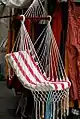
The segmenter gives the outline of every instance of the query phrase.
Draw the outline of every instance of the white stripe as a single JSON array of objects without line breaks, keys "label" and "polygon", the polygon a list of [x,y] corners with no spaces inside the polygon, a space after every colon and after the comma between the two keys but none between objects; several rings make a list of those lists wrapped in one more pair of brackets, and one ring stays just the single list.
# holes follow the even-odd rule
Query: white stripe
[{"label": "white stripe", "polygon": [[58,90],[62,90],[63,89],[61,84],[57,83],[59,84],[57,84]]},{"label": "white stripe", "polygon": [[55,85],[51,83],[50,82],[50,86],[51,86],[53,90],[56,90]]},{"label": "white stripe", "polygon": [[65,89],[68,88],[68,82],[64,81],[66,82],[62,82],[64,83],[64,87]]}]

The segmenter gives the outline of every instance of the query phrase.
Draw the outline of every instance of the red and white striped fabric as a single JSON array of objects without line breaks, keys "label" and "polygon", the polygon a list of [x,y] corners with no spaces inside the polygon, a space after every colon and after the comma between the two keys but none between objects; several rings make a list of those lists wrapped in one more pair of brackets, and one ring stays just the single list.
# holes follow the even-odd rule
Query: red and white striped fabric
[{"label": "red and white striped fabric", "polygon": [[19,52],[14,52],[6,55],[6,58],[8,62],[11,66],[19,79],[23,86],[30,89],[31,88],[39,90],[39,89],[41,90],[45,89],[49,90],[47,89],[51,90],[49,89],[56,90],[63,90],[70,87],[70,83],[71,82],[67,81],[53,82],[49,81],[45,75],[43,74],[42,73],[39,67],[37,62],[35,62],[34,58],[28,53],[30,52],[24,51],[17,51]]}]

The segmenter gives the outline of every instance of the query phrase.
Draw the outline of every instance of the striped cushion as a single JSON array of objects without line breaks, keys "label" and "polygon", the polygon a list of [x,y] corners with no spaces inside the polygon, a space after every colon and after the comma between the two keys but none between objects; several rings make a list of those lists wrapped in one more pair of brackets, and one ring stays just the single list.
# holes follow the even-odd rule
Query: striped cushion
[{"label": "striped cushion", "polygon": [[11,53],[6,55],[6,58],[8,62],[13,69],[18,78],[24,87],[31,89],[35,89],[34,88],[38,90],[51,90],[49,89],[56,90],[63,90],[70,87],[70,83],[69,81],[65,81],[55,82],[47,80],[47,78],[41,71],[39,67],[37,62],[35,62],[33,57],[28,53],[30,52],[24,51],[19,51],[17,52]]}]

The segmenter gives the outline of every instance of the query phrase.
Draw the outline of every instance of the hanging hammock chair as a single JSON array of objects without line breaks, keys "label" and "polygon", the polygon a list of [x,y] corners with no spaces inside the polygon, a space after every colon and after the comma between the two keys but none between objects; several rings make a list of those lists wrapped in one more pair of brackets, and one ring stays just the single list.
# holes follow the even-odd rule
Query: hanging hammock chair
[{"label": "hanging hammock chair", "polygon": [[[62,116],[68,115],[69,109],[69,90],[71,83],[70,83],[65,71],[62,61],[57,44],[56,43],[51,27],[50,22],[50,20],[39,20],[39,22],[37,23],[44,24],[45,24],[45,26],[42,32],[35,42],[33,43],[25,26],[25,18],[23,15],[23,19],[21,22],[21,27],[16,40],[17,41],[16,50],[18,47],[18,51],[14,52],[12,52],[6,55],[6,59],[8,63],[9,67],[9,69],[12,68],[14,72],[13,75],[15,74],[16,74],[19,80],[23,86],[27,89],[31,90],[32,94],[33,94],[34,98],[35,105],[36,119],[40,119],[40,104],[42,104],[42,117],[46,119],[57,119],[59,115],[62,119]],[[26,17],[42,17],[46,16],[47,18],[47,13],[42,4],[40,0],[34,0],[33,2],[25,14]],[[37,42],[41,39],[39,46],[36,48]],[[61,112],[60,115],[59,114],[58,116],[59,111]],[[10,79],[12,76],[12,75],[10,75]]]}]

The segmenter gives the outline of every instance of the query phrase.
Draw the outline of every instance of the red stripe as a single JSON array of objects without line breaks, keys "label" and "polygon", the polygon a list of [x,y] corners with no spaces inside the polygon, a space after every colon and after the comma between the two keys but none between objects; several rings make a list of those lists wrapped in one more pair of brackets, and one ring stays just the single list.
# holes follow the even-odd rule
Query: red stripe
[{"label": "red stripe", "polygon": [[61,85],[62,89],[64,89],[64,84],[62,82]]},{"label": "red stripe", "polygon": [[22,68],[19,62],[18,61],[18,60],[15,55],[14,53],[11,53],[12,56],[20,70],[22,74],[26,79],[28,82],[33,84],[36,85],[34,82],[32,82],[26,74],[26,73]]},{"label": "red stripe", "polygon": [[57,84],[54,84],[55,88],[55,90],[58,90],[58,88]]},{"label": "red stripe", "polygon": [[23,52],[19,52],[20,55],[26,66],[26,68],[27,66],[29,70],[33,76],[34,77],[36,78],[37,82],[41,83],[41,81],[39,79],[34,73],[30,66],[27,62],[27,61],[22,53]]},{"label": "red stripe", "polygon": [[44,80],[48,81],[47,80],[47,79],[42,73],[39,68],[34,61],[33,57],[30,56],[28,52],[27,52],[31,59],[31,60],[36,68],[37,68],[38,72],[43,76]]},{"label": "red stripe", "polygon": [[69,88],[71,85],[70,81],[67,81],[68,85]]}]

